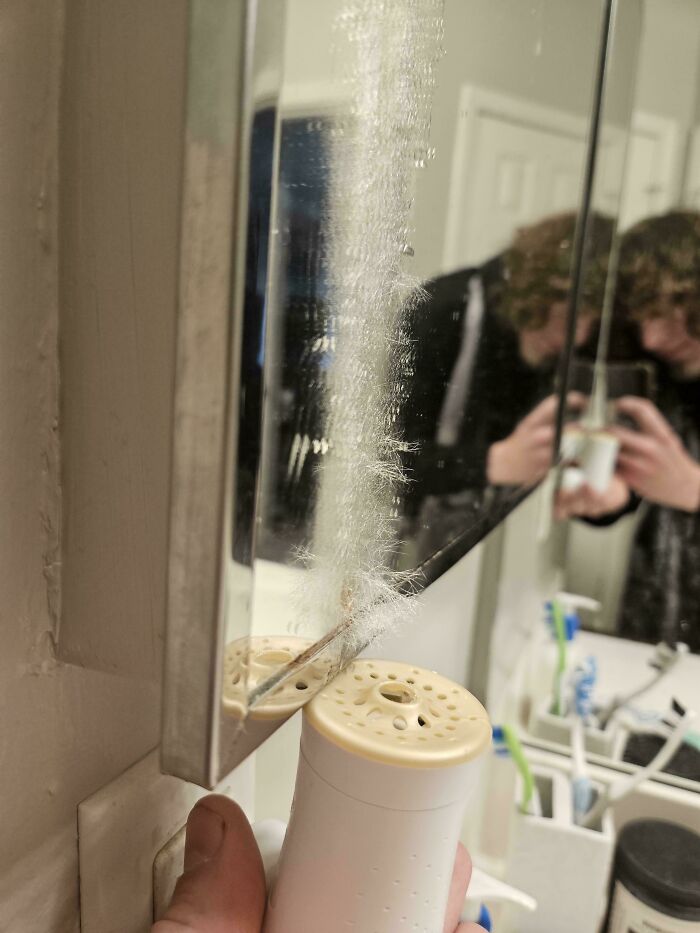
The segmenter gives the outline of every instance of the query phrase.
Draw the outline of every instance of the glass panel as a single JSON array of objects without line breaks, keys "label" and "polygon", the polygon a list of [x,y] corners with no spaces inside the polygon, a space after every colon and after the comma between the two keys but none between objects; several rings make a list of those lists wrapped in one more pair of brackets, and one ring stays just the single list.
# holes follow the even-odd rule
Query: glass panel
[{"label": "glass panel", "polygon": [[[700,315],[700,222],[694,149],[700,122],[700,5],[656,0],[621,0],[616,5],[603,101],[593,200],[597,210],[616,217],[616,234],[607,272],[589,258],[583,269],[581,296],[596,295],[604,310],[590,337],[576,350],[568,388],[581,394],[583,403],[569,412],[562,445],[563,460],[553,507],[558,521],[536,555],[549,580],[537,611],[536,636],[521,652],[521,722],[534,741],[570,750],[575,741],[576,701],[586,720],[585,745],[590,758],[628,771],[648,764],[678,729],[691,732],[659,767],[661,780],[692,787],[700,778],[700,753],[687,712],[700,709],[700,355],[696,315]],[[568,617],[563,670],[558,669],[555,612],[541,604],[563,592],[557,603]],[[505,582],[513,569],[512,555],[504,568],[497,616],[505,620],[517,611]],[[491,681],[495,701],[507,693],[502,665]],[[577,617],[585,630],[572,637]]]},{"label": "glass panel", "polygon": [[[700,521],[700,343],[695,318],[700,312],[700,219],[694,151],[700,124],[700,6],[643,0],[644,18],[619,220],[615,274],[610,279],[606,314],[599,341],[586,348],[573,367],[577,386],[590,393],[589,414],[583,429],[601,432],[599,445],[607,444],[611,455],[592,494],[570,492],[559,505],[563,515],[574,514],[567,522],[567,545],[563,571],[566,588],[598,600],[600,609],[583,613],[583,642],[594,655],[605,653],[597,688],[598,717],[617,738],[612,757],[634,765],[646,765],[661,748],[686,709],[700,709]],[[687,740],[663,767],[663,778],[700,781],[700,751]]]},{"label": "glass panel", "polygon": [[[165,747],[169,769],[209,784],[227,771],[376,635],[410,618],[413,593],[430,583],[494,527],[545,478],[554,459],[568,349],[589,339],[601,311],[600,297],[582,303],[577,323],[573,318],[584,233],[592,256],[605,268],[613,226],[603,213],[586,229],[591,126],[606,0],[396,0],[285,0],[236,6],[247,31],[225,41],[215,28],[225,5],[193,1],[174,496],[168,669],[178,673],[166,711]],[[217,256],[230,231],[216,211],[234,200],[231,283]],[[221,367],[227,344],[217,302],[230,284],[232,353],[230,371]],[[233,442],[219,451],[227,419]],[[196,744],[196,765],[182,763]],[[225,567],[213,548],[224,541]]]},{"label": "glass panel", "polygon": [[[517,2],[466,0],[389,5],[298,0],[287,4],[284,76],[279,109],[279,152],[270,269],[264,301],[265,346],[244,346],[249,365],[264,369],[264,409],[254,548],[253,652],[275,642],[286,658],[336,634],[331,664],[410,611],[405,595],[440,573],[427,567],[437,554],[443,570],[473,545],[546,476],[552,461],[558,413],[557,376],[567,345],[572,278],[604,4],[596,1],[527,7]],[[590,242],[605,267],[613,224],[600,216]],[[580,344],[589,337],[601,307],[598,301],[583,308],[574,338]],[[259,667],[253,706],[281,674]],[[234,555],[242,526],[234,524]]]}]

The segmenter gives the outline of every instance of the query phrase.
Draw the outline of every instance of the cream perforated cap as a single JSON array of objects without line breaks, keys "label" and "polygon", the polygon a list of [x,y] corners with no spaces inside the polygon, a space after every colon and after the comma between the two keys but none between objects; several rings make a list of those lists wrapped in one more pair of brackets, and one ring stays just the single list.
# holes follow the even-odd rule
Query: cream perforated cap
[{"label": "cream perforated cap", "polygon": [[355,660],[305,706],[305,714],[310,725],[335,744],[357,755],[384,763],[415,768],[448,767],[474,759],[491,744],[491,726],[485,709],[469,691],[436,673],[409,665],[382,660]]},{"label": "cream perforated cap", "polygon": [[[247,701],[251,692],[280,669],[290,664],[312,645],[311,641],[302,637],[281,635],[277,636],[257,636],[239,639],[227,645],[224,658],[224,669],[222,702],[224,711],[235,718],[243,718],[248,710]],[[317,691],[327,678],[330,665],[328,659],[315,659],[308,662],[272,691],[265,699],[249,711],[253,719],[273,719],[290,715],[307,701],[308,697]]]}]

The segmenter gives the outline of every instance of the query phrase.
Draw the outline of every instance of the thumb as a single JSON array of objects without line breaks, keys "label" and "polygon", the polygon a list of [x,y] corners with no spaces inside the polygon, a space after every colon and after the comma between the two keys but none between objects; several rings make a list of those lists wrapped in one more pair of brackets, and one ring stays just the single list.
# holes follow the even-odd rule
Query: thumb
[{"label": "thumb", "polygon": [[464,846],[460,843],[457,850],[452,879],[445,925],[445,933],[484,933],[483,927],[471,922],[459,923],[459,917],[464,901],[472,870],[471,860]]},{"label": "thumb", "polygon": [[184,867],[184,872],[176,886],[172,901],[163,919],[154,925],[152,933],[260,933],[265,907],[265,880],[261,858],[250,826],[241,808],[227,797],[211,795],[202,799],[191,812],[187,822]]}]

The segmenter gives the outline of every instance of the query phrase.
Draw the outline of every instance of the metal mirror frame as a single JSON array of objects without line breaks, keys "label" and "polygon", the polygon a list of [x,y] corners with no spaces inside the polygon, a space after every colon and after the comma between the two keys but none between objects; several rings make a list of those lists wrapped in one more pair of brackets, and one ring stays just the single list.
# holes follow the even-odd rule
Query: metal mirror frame
[{"label": "metal mirror frame", "polygon": [[161,762],[163,771],[211,788],[224,775],[220,767],[220,702],[224,626],[227,541],[230,536],[232,471],[235,441],[232,412],[237,398],[242,320],[230,310],[240,306],[246,241],[235,232],[245,229],[246,213],[244,198],[252,117],[252,65],[257,7],[255,0],[190,0],[188,62],[181,218],[181,235],[171,488],[166,639],[164,666]]},{"label": "metal mirror frame", "polygon": [[[259,6],[257,0],[190,0],[188,64],[174,423],[161,764],[163,771],[206,787],[213,787],[289,717],[268,720],[249,714],[239,720],[220,715],[225,633],[233,618],[238,635],[250,634],[256,497],[259,483],[259,448],[255,452],[255,488],[246,495],[249,514],[238,530],[233,528],[241,389],[243,330],[242,302],[246,260],[247,190],[252,123],[256,111],[255,56]],[[557,383],[565,386],[570,360],[595,166],[608,45],[616,0],[604,0],[595,88],[573,260],[567,342]],[[424,562],[412,590],[425,588],[449,569],[532,492],[530,488],[517,493],[503,505],[496,521],[486,517]],[[264,684],[250,698],[250,709],[312,658],[327,653],[330,676],[352,659],[337,628]],[[232,560],[230,543],[234,532],[247,536],[238,605],[231,601],[228,581]],[[273,24],[273,35],[266,35],[268,60],[282,61],[285,16],[266,17],[266,28]],[[273,81],[264,88],[268,107],[279,92]],[[557,431],[561,433],[564,395],[561,391]],[[262,420],[262,392],[253,399]]]}]

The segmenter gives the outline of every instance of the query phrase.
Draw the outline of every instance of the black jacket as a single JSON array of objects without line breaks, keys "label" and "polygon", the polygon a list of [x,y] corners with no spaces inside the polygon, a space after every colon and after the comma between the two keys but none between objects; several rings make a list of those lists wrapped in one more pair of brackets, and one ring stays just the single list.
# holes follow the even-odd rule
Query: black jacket
[{"label": "black jacket", "polygon": [[[649,503],[633,495],[627,508],[618,513],[595,520],[586,520],[588,524],[603,526],[612,524],[625,514],[635,511],[639,512],[639,524],[632,544],[626,582],[617,622],[617,634],[630,639],[654,643],[664,640],[671,644],[682,640],[695,652],[700,652],[700,515]],[[700,463],[700,380],[680,381],[663,363],[647,354],[640,346],[636,329],[620,326],[613,331],[611,343],[613,361],[642,361],[653,365],[656,385],[654,402],[680,438],[689,454]],[[595,334],[589,356],[595,354]]]},{"label": "black jacket", "polygon": [[[655,642],[663,640],[673,643],[677,640],[685,642],[693,652],[700,652],[700,515],[642,502],[643,511],[633,544],[624,596],[619,616],[619,635],[633,639]],[[657,405],[679,436],[692,457],[700,463],[700,379],[682,383],[674,380],[666,370],[660,369]]]},{"label": "black jacket", "polygon": [[[408,494],[409,512],[417,513],[425,496],[444,496],[468,490],[482,490],[487,486],[486,467],[488,450],[493,443],[507,437],[521,419],[552,391],[553,370],[535,370],[520,358],[517,330],[498,311],[499,292],[502,286],[501,261],[495,258],[480,269],[465,269],[443,276],[427,284],[428,299],[420,305],[415,315],[413,331],[415,359],[413,376],[404,410],[403,425],[404,439],[418,448],[407,456],[405,465],[410,481]],[[470,378],[469,393],[460,413],[460,426],[456,442],[448,446],[438,442],[437,433],[446,394],[462,345],[470,282],[477,275],[481,277],[485,302],[477,348]]]}]

